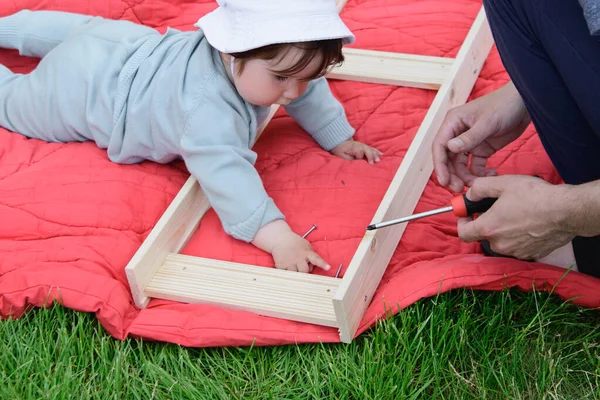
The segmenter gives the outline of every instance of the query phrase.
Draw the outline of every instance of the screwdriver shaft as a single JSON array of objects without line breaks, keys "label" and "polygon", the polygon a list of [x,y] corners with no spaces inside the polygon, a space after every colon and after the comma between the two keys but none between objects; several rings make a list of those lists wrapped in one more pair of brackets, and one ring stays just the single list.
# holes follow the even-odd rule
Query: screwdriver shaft
[{"label": "screwdriver shaft", "polygon": [[388,226],[402,223],[421,218],[452,211],[454,207],[450,206],[445,207],[420,213],[400,218],[370,225],[367,228],[367,230],[372,230],[377,229]]}]

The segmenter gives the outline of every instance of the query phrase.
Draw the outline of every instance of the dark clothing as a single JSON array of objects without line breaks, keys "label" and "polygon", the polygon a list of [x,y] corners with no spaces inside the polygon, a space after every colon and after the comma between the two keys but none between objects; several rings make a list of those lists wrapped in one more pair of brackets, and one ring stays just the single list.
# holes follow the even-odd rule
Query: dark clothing
[{"label": "dark clothing", "polygon": [[[591,35],[583,10],[578,0],[482,0],[497,47],[505,68],[522,97],[543,145],[562,179],[569,184],[579,184],[600,179],[600,37]],[[572,242],[579,271],[600,278],[600,236],[589,238],[578,237]]]}]

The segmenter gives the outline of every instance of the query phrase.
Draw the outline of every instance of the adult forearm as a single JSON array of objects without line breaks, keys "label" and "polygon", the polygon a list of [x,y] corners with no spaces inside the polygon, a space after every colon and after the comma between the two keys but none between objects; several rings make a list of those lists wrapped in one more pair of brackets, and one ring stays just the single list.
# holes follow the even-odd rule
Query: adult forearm
[{"label": "adult forearm", "polygon": [[588,237],[600,235],[600,180],[578,185],[563,185],[562,194],[556,198],[563,205],[560,207],[566,211],[560,216],[560,222],[569,231],[575,235]]}]

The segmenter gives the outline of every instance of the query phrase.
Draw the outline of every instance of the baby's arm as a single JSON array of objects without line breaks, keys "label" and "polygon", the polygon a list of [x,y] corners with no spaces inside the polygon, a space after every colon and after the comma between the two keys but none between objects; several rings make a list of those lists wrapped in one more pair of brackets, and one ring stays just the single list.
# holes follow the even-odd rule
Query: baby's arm
[{"label": "baby's arm", "polygon": [[343,106],[333,95],[326,79],[322,77],[310,82],[304,94],[289,104],[285,106],[287,113],[305,130],[312,136],[323,149],[330,151],[343,142],[351,139],[355,132],[355,130],[348,121]]},{"label": "baby's arm", "polygon": [[370,163],[379,162],[382,153],[378,150],[363,143],[353,140],[352,137],[355,131],[347,119],[343,106],[333,95],[326,79],[322,77],[310,82],[306,91],[303,95],[285,107],[287,113],[298,122],[300,126],[312,136],[322,148],[341,158],[350,159],[365,159]]},{"label": "baby's arm", "polygon": [[182,135],[180,144],[184,161],[191,174],[195,176],[212,206],[215,210],[226,232],[237,239],[249,242],[272,255],[277,268],[307,272],[311,270],[309,263],[327,269],[327,263],[313,251],[309,242],[293,232],[285,221],[283,215],[266,192],[259,175],[254,166],[256,154],[248,148],[247,140],[248,134],[238,133],[248,129],[240,116],[231,116],[211,126],[203,117],[204,124],[190,124],[197,128],[196,135],[190,131]]}]

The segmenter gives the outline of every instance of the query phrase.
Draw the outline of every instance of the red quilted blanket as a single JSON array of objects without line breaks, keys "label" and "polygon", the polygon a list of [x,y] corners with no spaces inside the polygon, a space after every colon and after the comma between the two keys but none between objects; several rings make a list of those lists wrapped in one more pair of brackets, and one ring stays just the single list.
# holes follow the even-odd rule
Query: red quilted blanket
[{"label": "red quilted blanket", "polygon": [[[127,166],[110,163],[105,152],[91,143],[49,144],[0,129],[0,317],[19,317],[29,306],[41,306],[55,299],[68,308],[95,313],[105,329],[118,340],[130,336],[194,346],[272,345],[289,343],[339,340],[336,329],[298,323],[205,305],[192,305],[154,299],[143,311],[134,306],[123,269],[189,175],[181,163],[159,165],[150,162]],[[373,167],[362,161],[345,161],[322,150],[283,111],[279,112],[255,147],[259,155],[257,165],[266,187],[297,232],[303,232],[314,223],[320,227],[308,237],[316,248],[333,265],[348,264],[433,98],[432,91],[353,82],[331,81],[333,92],[344,104],[359,139],[384,151],[383,162]],[[574,272],[561,280],[564,271],[546,265],[483,257],[475,244],[464,244],[457,238],[455,217],[448,214],[410,222],[360,327],[359,333],[370,327],[383,311],[383,301],[403,308],[424,297],[455,288],[468,287],[484,290],[499,290],[509,285],[529,290],[533,284],[550,288],[564,298],[578,297],[580,305],[600,306],[600,281]],[[482,4],[475,0],[350,0],[341,14],[358,39],[354,46],[359,48],[454,57]],[[55,9],[131,20],[164,30],[168,26],[188,31],[200,16],[216,7],[212,0],[101,0],[84,2],[75,0],[17,0],[0,2],[0,16],[22,9]],[[211,210],[183,253],[246,263],[272,265],[269,255],[225,235]],[[555,183],[558,179],[532,128],[521,139],[491,159],[501,173],[535,174]],[[476,98],[506,83],[507,77],[494,47],[471,95]],[[416,211],[445,206],[453,195],[430,179]],[[1,50],[0,62],[17,72],[29,72],[39,60],[19,57],[15,52]]]}]

